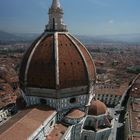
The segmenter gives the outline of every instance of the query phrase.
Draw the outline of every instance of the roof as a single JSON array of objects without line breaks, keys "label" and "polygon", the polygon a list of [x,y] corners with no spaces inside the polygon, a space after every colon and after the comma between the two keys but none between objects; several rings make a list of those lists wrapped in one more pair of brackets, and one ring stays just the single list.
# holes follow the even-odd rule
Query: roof
[{"label": "roof", "polygon": [[107,84],[103,84],[97,85],[95,87],[95,91],[97,95],[107,95],[118,96],[122,96],[127,89],[128,87],[127,83],[124,84],[120,86],[114,86],[116,85],[112,86],[112,84],[108,84],[110,85]]},{"label": "roof", "polygon": [[128,113],[129,117],[130,125],[130,130],[136,132],[140,134],[140,100],[136,100],[136,98],[134,101],[129,104],[129,109],[128,107],[129,111],[128,109],[129,113],[129,115]]},{"label": "roof", "polygon": [[140,73],[135,79],[132,84],[131,90],[130,91],[130,95],[131,97],[140,98]]},{"label": "roof", "polygon": [[135,111],[140,112],[140,100],[135,100],[132,104],[132,110]]},{"label": "roof", "polygon": [[[47,33],[42,34],[31,46],[24,56],[23,60],[21,64],[20,73],[19,78],[20,76],[20,85],[23,90],[24,90],[25,85],[24,87],[26,81],[27,82],[26,87],[34,88],[55,89],[62,89],[78,87],[83,86],[87,86],[89,85],[89,81],[92,81],[96,79],[95,68],[92,58],[85,47],[75,38],[69,34],[64,32],[49,33],[45,32]],[[74,93],[77,94],[77,92]]]},{"label": "roof", "polygon": [[91,105],[89,107],[88,114],[91,115],[96,115],[94,116],[102,115],[106,113],[107,109],[106,105],[102,102],[98,100],[92,100]]},{"label": "roof", "polygon": [[8,104],[15,103],[16,99],[15,92],[14,93],[12,88],[9,84],[5,83],[1,83],[3,84],[0,84],[0,108],[6,107]]},{"label": "roof", "polygon": [[132,140],[140,140],[140,136],[133,136],[129,139]]},{"label": "roof", "polygon": [[12,83],[17,82],[15,83],[19,82],[19,80],[18,76],[13,76],[15,77],[12,77],[8,79],[7,78],[7,82]]},{"label": "roof", "polygon": [[1,65],[3,66],[0,66],[0,76],[2,79],[3,80],[9,83],[15,82],[19,82],[19,81],[16,71],[10,66],[8,66],[4,65],[5,66]]},{"label": "roof", "polygon": [[140,84],[136,83],[134,83],[132,87],[130,92],[130,96],[138,98],[140,98]]},{"label": "roof", "polygon": [[85,116],[87,114],[84,112],[79,110],[79,109],[75,109],[71,111],[66,115],[67,118],[74,119],[81,118]]},{"label": "roof", "polygon": [[135,131],[136,133],[136,131],[140,133],[140,112],[134,112],[130,111],[129,113],[130,121],[131,131]]},{"label": "roof", "polygon": [[64,124],[56,124],[53,129],[51,133],[47,136],[46,140],[60,140],[65,133],[67,131],[68,127],[63,125]]},{"label": "roof", "polygon": [[39,106],[41,107],[36,107],[29,109],[23,111],[14,116],[14,117],[7,122],[1,126],[0,133],[0,139],[5,140],[15,140],[17,139],[24,140],[26,139],[33,134],[34,131],[40,127],[45,120],[55,112],[55,111],[46,106]]},{"label": "roof", "polygon": [[5,80],[0,78],[0,84],[3,83],[7,82]]},{"label": "roof", "polygon": [[130,93],[129,101],[127,106],[128,112],[127,118],[128,122],[128,130],[130,131],[129,133],[131,136],[130,140],[139,140],[140,138],[140,87],[139,89],[140,85],[140,73],[135,79],[132,84],[132,86],[130,90],[130,91],[129,95]]}]

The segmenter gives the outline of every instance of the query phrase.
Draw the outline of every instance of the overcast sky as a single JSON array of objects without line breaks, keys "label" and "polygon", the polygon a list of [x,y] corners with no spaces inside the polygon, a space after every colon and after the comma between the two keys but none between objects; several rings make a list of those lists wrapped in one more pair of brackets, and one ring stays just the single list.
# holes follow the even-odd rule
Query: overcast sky
[{"label": "overcast sky", "polygon": [[[65,13],[64,18],[65,24],[67,24],[70,32],[75,34],[90,35],[122,34],[133,33],[140,33],[140,0],[60,0],[63,7]],[[39,33],[44,30],[45,26],[48,22],[48,16],[47,14],[52,0],[0,0],[0,30],[11,32],[20,33]]]}]

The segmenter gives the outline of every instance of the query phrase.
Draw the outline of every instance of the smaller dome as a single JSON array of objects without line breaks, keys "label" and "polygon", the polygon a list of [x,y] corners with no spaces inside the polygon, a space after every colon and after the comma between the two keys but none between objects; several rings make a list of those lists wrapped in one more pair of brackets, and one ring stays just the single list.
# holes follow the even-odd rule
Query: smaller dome
[{"label": "smaller dome", "polygon": [[65,116],[63,121],[67,124],[70,125],[74,125],[80,122],[86,115],[86,113],[78,109],[73,109],[75,110],[72,110],[65,115],[67,116]]},{"label": "smaller dome", "polygon": [[106,113],[107,109],[106,105],[102,102],[98,100],[92,100],[91,105],[89,107],[88,114],[91,115],[96,115],[94,116],[102,115]]},{"label": "smaller dome", "polygon": [[70,111],[66,116],[66,118],[75,119],[81,118],[85,116],[85,112],[83,112],[77,109]]}]

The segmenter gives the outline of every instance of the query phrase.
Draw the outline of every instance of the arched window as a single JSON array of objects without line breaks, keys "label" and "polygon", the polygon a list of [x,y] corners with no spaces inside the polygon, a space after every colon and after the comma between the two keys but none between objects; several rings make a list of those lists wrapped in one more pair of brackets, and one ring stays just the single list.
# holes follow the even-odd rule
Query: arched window
[{"label": "arched window", "polygon": [[40,99],[40,103],[43,105],[47,104],[46,103],[46,100],[44,99]]},{"label": "arched window", "polygon": [[88,136],[84,136],[84,140],[88,140]]},{"label": "arched window", "polygon": [[88,126],[91,126],[92,121],[90,120],[89,119]]},{"label": "arched window", "polygon": [[52,126],[54,122],[52,121],[51,120],[50,127]]},{"label": "arched window", "polygon": [[70,101],[71,104],[76,102],[76,98],[71,98]]}]

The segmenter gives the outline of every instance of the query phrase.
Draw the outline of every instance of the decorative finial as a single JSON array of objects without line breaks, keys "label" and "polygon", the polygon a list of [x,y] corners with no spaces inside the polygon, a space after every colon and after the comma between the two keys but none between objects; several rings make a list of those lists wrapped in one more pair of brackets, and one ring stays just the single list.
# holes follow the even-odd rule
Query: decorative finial
[{"label": "decorative finial", "polygon": [[49,22],[47,26],[46,27],[46,31],[61,31],[59,32],[67,31],[67,28],[63,21],[63,13],[64,15],[63,10],[61,7],[60,2],[59,0],[53,0],[51,8],[49,10],[49,14],[48,12],[49,16]]},{"label": "decorative finial", "polygon": [[60,8],[61,8],[60,3],[60,1],[58,0],[53,0],[51,8],[55,9]]}]

